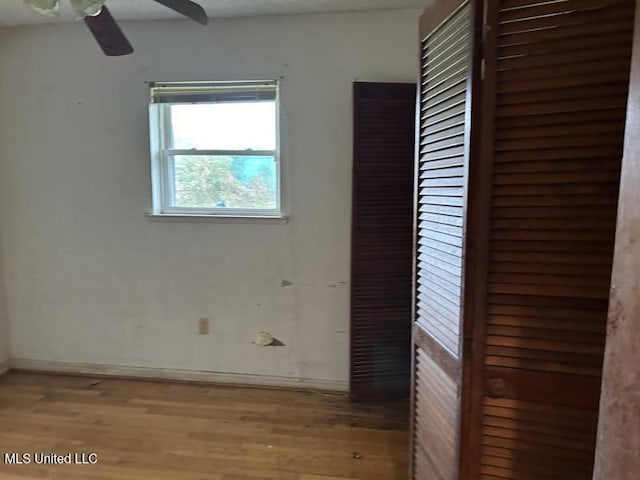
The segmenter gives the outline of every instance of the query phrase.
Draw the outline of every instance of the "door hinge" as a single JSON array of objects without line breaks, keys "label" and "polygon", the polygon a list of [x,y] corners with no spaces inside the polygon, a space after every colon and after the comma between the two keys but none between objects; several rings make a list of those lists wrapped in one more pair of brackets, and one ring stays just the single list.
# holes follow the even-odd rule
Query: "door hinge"
[{"label": "door hinge", "polygon": [[485,78],[486,64],[486,54],[485,49],[486,41],[487,37],[491,30],[491,27],[488,22],[488,11],[489,7],[488,2],[485,2],[483,7],[482,16],[483,14],[482,23],[482,28],[481,30],[479,44],[481,60],[481,79],[484,80]]},{"label": "door hinge", "polygon": [[475,45],[475,59],[480,62],[480,71],[481,79],[484,79],[485,75],[485,31],[486,27],[483,26],[482,32],[478,32],[476,36]]}]

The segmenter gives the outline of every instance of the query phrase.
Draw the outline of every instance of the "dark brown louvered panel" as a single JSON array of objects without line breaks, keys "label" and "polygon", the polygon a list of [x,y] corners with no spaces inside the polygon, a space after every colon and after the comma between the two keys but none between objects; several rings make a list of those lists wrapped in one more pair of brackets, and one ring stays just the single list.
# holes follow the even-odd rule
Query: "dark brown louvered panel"
[{"label": "dark brown louvered panel", "polygon": [[593,453],[590,448],[585,448],[585,442],[574,440],[578,437],[594,442],[596,431],[591,420],[593,413],[590,408],[580,408],[506,399],[497,399],[487,398],[484,403],[483,412],[485,423],[482,440],[482,479],[502,479],[506,478],[531,479],[558,478],[566,479],[583,478],[590,478],[591,464],[593,460]]},{"label": "dark brown louvered panel", "polygon": [[416,435],[414,442],[414,479],[418,480],[427,479],[455,479],[457,474],[458,429],[459,401],[458,386],[438,364],[429,357],[419,345],[416,350],[415,369],[416,367],[415,380],[416,384],[415,401],[416,408],[414,420]]},{"label": "dark brown louvered panel", "polygon": [[466,136],[467,93],[470,70],[471,34],[470,6],[466,4],[424,39],[423,44],[420,120],[417,234],[417,270],[416,321],[421,328],[436,340],[454,357],[459,357],[462,300],[461,294],[463,259],[464,216],[468,143]]},{"label": "dark brown louvered panel", "polygon": [[491,157],[493,171],[491,193],[484,352],[484,384],[487,394],[482,412],[482,444],[480,478],[489,480],[554,479],[589,480],[592,470],[613,251],[629,74],[634,0],[503,0],[487,3],[495,51],[486,51],[486,81],[495,85],[492,109],[494,130]]},{"label": "dark brown louvered panel", "polygon": [[412,203],[414,170],[415,120],[416,86],[412,84],[359,83],[354,83],[354,149],[353,182],[351,334],[351,397],[354,401],[399,398],[407,398],[410,393],[411,336],[412,225],[413,212]]}]

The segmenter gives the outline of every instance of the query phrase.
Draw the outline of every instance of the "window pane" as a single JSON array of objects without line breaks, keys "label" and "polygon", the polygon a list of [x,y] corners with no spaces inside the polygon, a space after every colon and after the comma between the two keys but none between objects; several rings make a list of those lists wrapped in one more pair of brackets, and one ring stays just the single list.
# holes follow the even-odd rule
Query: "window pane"
[{"label": "window pane", "polygon": [[172,149],[236,150],[276,150],[276,106],[275,102],[266,101],[262,102],[197,104],[190,104],[170,105],[173,140]]},{"label": "window pane", "polygon": [[273,156],[218,156],[178,155],[174,157],[174,175],[175,207],[247,209],[277,209],[277,166]]}]

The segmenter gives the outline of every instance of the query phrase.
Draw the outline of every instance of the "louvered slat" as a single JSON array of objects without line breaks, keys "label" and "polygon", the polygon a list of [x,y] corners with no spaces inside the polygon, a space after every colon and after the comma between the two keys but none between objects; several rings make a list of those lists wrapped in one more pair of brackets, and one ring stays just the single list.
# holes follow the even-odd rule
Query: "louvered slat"
[{"label": "louvered slat", "polygon": [[586,447],[584,441],[576,441],[577,437],[594,442],[596,431],[591,420],[592,412],[588,409],[506,399],[496,399],[486,398],[483,410],[484,423],[485,427],[482,439],[482,474],[498,475],[503,478],[547,478],[570,479],[590,478],[592,452]]},{"label": "louvered slat", "polygon": [[439,14],[443,21],[430,31],[423,31],[422,54],[422,75],[420,88],[419,129],[417,167],[415,279],[414,340],[416,349],[413,402],[414,408],[413,433],[413,480],[437,479],[454,480],[458,478],[460,441],[459,427],[461,402],[460,387],[463,263],[466,191],[469,142],[468,138],[469,86],[472,43],[472,10],[469,2],[449,2],[447,15]]},{"label": "louvered slat", "polygon": [[504,0],[495,3],[497,53],[487,78],[496,84],[491,198],[484,356],[485,379],[504,379],[506,386],[501,398],[485,397],[482,415],[482,442],[480,479],[518,480],[532,478],[586,480],[591,479],[615,227],[629,72],[634,0]]},{"label": "louvered slat", "polygon": [[411,331],[411,252],[412,196],[416,85],[403,84],[355,83],[354,88],[354,141],[351,315],[351,399],[356,400],[370,400],[408,397],[410,391]]},{"label": "louvered slat", "polygon": [[[462,250],[451,245],[462,245],[463,207],[463,198],[465,182],[465,128],[466,94],[470,57],[470,9],[468,5],[461,9],[423,42],[422,100],[421,105],[422,124],[420,140],[419,185],[420,189],[418,219],[419,259],[425,262],[424,268],[428,270],[430,265],[436,266],[452,275],[460,275],[462,268]],[[429,275],[422,275],[418,270],[418,294],[417,308],[425,314],[416,321],[432,336],[454,355],[458,357],[460,325],[460,285],[450,288],[440,287],[439,269],[432,269]],[[454,65],[455,75],[447,75]],[[451,278],[444,278],[445,284]]]},{"label": "louvered slat", "polygon": [[414,442],[414,476],[415,480],[428,479],[455,479],[457,468],[457,410],[451,407],[459,403],[458,387],[436,363],[418,347],[416,351],[416,394],[415,429],[417,433]]}]

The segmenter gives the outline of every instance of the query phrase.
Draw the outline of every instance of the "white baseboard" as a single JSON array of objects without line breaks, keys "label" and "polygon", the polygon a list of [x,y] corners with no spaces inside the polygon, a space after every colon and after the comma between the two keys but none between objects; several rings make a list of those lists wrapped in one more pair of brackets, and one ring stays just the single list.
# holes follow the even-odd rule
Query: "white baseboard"
[{"label": "white baseboard", "polygon": [[[100,376],[125,377],[147,379],[226,384],[323,390],[323,391],[348,392],[348,382],[329,380],[274,376],[270,376],[190,370],[141,367],[134,367],[115,365],[80,363],[27,359],[11,359],[8,366],[13,369],[41,372],[74,374]],[[0,364],[0,372],[2,372],[2,364]]]},{"label": "white baseboard", "polygon": [[4,361],[0,362],[0,376],[1,376],[7,373],[10,369],[10,362],[8,361]]}]

